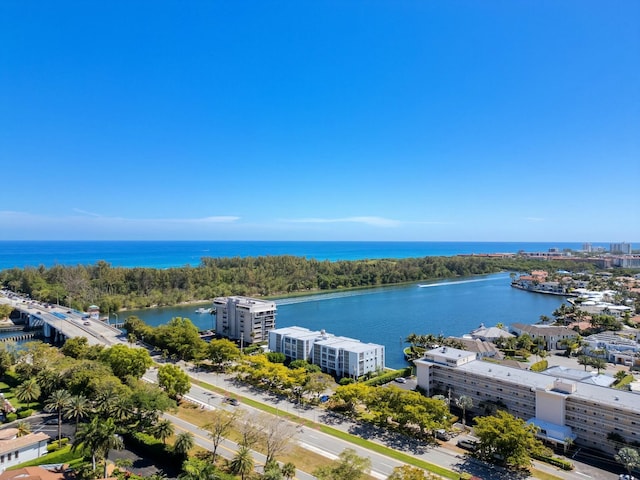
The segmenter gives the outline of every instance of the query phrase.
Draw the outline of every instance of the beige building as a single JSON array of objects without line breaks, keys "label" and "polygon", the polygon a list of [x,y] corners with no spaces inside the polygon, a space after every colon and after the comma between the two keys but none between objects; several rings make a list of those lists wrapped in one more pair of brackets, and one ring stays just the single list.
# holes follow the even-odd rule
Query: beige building
[{"label": "beige building", "polygon": [[216,334],[234,340],[247,344],[262,342],[268,340],[269,331],[275,329],[276,306],[275,302],[240,296],[214,298],[213,307],[216,317]]},{"label": "beige building", "polygon": [[605,439],[612,432],[624,438],[627,443],[640,442],[640,395],[629,391],[621,391],[601,386],[558,378],[543,374],[478,360],[477,354],[457,349],[441,347],[426,353],[424,358],[416,361],[418,385],[430,396],[437,394],[449,395],[453,399],[465,395],[471,398],[474,406],[469,410],[481,414],[497,406],[504,408],[513,415],[540,427],[539,437],[563,445],[570,440],[578,445],[599,449],[611,454],[615,453],[615,445]]},{"label": "beige building", "polygon": [[519,323],[513,323],[510,327],[513,332],[519,336],[525,333],[529,335],[534,340],[541,338],[545,341],[545,349],[549,350],[564,349],[560,344],[561,341],[568,338],[574,338],[578,336],[577,332],[567,327],[561,326],[539,325],[531,325]]}]

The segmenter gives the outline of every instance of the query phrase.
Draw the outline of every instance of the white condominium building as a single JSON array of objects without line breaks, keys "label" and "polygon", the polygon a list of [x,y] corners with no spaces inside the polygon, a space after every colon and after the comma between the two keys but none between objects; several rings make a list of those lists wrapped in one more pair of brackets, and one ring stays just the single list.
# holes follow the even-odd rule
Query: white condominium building
[{"label": "white condominium building", "polygon": [[354,339],[329,334],[324,331],[313,331],[296,326],[272,330],[269,334],[269,350],[284,353],[288,360],[298,360],[303,359],[319,366],[325,372],[341,377],[359,377],[368,373],[377,371],[385,368],[385,355],[384,346],[370,343],[363,343]]},{"label": "white condominium building", "polygon": [[234,340],[239,340],[246,344],[268,341],[269,332],[275,328],[276,306],[275,302],[240,296],[214,298],[213,307],[216,317],[216,334]]},{"label": "white condominium building", "polygon": [[610,454],[616,453],[614,443],[606,440],[609,434],[619,434],[627,443],[640,442],[640,395],[627,391],[622,391],[597,385],[558,378],[543,374],[478,360],[477,354],[452,348],[442,347],[426,352],[424,358],[416,361],[418,385],[430,396],[437,394],[450,395],[452,400],[465,394],[473,400],[473,411],[481,415],[495,406],[503,408],[513,415],[539,426],[539,437],[561,444],[569,442],[605,451]]}]

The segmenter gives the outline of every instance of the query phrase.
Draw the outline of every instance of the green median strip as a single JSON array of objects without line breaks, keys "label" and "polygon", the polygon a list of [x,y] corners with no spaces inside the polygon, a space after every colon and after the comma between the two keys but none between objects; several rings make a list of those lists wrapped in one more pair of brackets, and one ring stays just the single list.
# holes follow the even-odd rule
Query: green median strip
[{"label": "green median strip", "polygon": [[[409,455],[379,444],[331,427],[306,419],[252,399],[234,394],[232,396],[238,398],[245,404],[252,407],[292,421],[300,423],[310,428],[314,428],[324,433],[344,440],[384,455],[397,460],[423,469],[452,480],[459,480],[460,476],[458,473],[442,467],[422,460]],[[219,387],[192,378],[192,383],[196,384],[204,388],[224,394],[229,396],[229,392]]]}]

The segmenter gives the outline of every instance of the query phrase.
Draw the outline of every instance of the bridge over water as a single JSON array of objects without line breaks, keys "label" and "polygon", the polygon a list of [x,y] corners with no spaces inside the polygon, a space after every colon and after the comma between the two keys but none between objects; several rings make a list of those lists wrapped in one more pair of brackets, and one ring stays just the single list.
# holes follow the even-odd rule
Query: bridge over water
[{"label": "bridge over water", "polygon": [[10,305],[22,315],[27,326],[34,327],[42,326],[44,337],[55,342],[62,342],[67,338],[86,337],[90,345],[101,345],[108,346],[126,343],[122,331],[114,326],[96,319],[88,318],[86,313],[70,309],[57,305],[47,307],[36,302],[28,301],[19,297],[11,298],[0,296],[0,303]]}]

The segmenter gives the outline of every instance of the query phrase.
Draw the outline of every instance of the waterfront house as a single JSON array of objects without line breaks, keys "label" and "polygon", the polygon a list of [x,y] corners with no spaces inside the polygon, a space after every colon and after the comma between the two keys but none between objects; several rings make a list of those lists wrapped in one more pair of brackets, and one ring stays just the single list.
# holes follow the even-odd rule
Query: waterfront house
[{"label": "waterfront house", "polygon": [[487,342],[495,342],[499,338],[507,338],[514,337],[514,335],[501,328],[495,327],[485,327],[482,323],[478,328],[470,332],[471,333],[467,336],[473,339],[478,339]]},{"label": "waterfront house", "polygon": [[512,332],[519,336],[526,333],[535,341],[538,337],[544,340],[546,349],[551,350],[562,349],[560,342],[565,339],[578,337],[578,333],[564,326],[536,325],[530,325],[519,323],[515,323],[510,326]]}]

